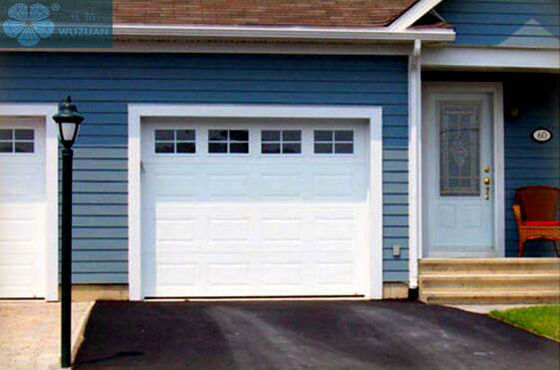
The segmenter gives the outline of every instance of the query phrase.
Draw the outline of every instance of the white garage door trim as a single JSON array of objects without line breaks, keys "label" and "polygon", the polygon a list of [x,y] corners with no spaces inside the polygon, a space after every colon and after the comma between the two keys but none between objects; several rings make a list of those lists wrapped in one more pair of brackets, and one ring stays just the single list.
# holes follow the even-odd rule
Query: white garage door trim
[{"label": "white garage door trim", "polygon": [[48,301],[54,301],[58,300],[58,149],[57,126],[52,117],[57,111],[57,104],[44,104],[0,104],[0,116],[17,117],[29,117],[40,118],[45,124],[45,175],[46,182],[45,187],[47,197],[45,211],[45,223],[46,249],[41,254],[45,264],[44,273],[45,271],[43,291],[41,295]]},{"label": "white garage door trim", "polygon": [[142,287],[141,219],[141,140],[141,117],[175,117],[252,118],[328,119],[354,119],[367,120],[369,124],[369,187],[368,191],[369,221],[368,233],[369,237],[369,289],[365,298],[382,299],[383,244],[382,239],[383,220],[382,215],[382,159],[382,107],[353,107],[272,105],[177,105],[155,104],[128,104],[128,205],[129,227],[129,299],[140,300],[144,298]]}]

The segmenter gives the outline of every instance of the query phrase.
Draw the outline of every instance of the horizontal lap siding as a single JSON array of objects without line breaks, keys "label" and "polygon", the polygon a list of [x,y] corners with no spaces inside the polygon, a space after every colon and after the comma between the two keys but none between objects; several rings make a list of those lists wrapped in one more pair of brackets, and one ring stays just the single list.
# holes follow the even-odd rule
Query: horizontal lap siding
[{"label": "horizontal lap siding", "polygon": [[[504,90],[504,103],[506,112],[504,126],[506,204],[505,202],[506,220],[506,256],[516,256],[518,251],[518,237],[517,228],[512,209],[515,189],[519,187],[531,185],[547,185],[560,187],[560,115],[559,110],[560,94],[559,90],[560,80],[559,75],[510,73],[427,73],[423,76],[425,80],[476,81],[488,81],[503,82]],[[534,241],[527,243],[526,250],[526,256],[553,256],[553,250],[550,242]],[[536,144],[530,137],[531,132],[536,128],[541,126],[550,129],[554,134],[553,140],[545,144]],[[513,107],[518,107],[520,114],[518,120],[512,120],[507,113]]]},{"label": "horizontal lap siding", "polygon": [[445,0],[435,10],[454,26],[457,33],[456,43],[462,45],[500,46],[559,47],[560,7],[560,0]]},{"label": "horizontal lap siding", "polygon": [[[560,96],[559,89],[560,79],[558,75],[510,75],[506,83],[506,104],[518,106],[520,112],[519,119],[515,121],[506,121],[505,125],[506,169],[506,228],[507,256],[516,256],[518,252],[518,235],[515,221],[511,206],[513,202],[515,188],[530,185],[548,185],[560,187],[560,116],[559,112]],[[535,241],[526,243],[526,256],[554,256],[553,249],[550,242]],[[550,129],[554,134],[553,140],[545,144],[538,144],[532,141],[530,134],[534,129],[541,126]]]},{"label": "horizontal lap siding", "polygon": [[[77,142],[74,181],[74,281],[84,283],[121,283],[127,280],[127,103],[142,103],[292,104],[339,105],[379,105],[383,107],[384,182],[384,279],[390,281],[407,281],[408,249],[407,147],[408,137],[407,57],[371,56],[295,56],[139,54],[52,54],[40,53],[18,54],[0,54],[0,102],[59,102],[66,95],[71,94],[86,119]],[[391,250],[394,244],[402,246],[402,257],[394,259]]]}]

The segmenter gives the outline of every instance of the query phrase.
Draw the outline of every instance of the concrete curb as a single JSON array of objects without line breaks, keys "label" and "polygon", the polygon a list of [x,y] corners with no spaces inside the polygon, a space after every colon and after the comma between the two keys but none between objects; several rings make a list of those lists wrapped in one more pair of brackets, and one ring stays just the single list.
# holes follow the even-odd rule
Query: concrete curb
[{"label": "concrete curb", "polygon": [[89,304],[76,327],[73,329],[71,339],[72,337],[72,341],[71,348],[72,348],[71,355],[71,362],[74,363],[76,356],[78,352],[79,348],[83,342],[85,329],[91,313],[91,311],[94,306],[96,302],[94,301]]}]

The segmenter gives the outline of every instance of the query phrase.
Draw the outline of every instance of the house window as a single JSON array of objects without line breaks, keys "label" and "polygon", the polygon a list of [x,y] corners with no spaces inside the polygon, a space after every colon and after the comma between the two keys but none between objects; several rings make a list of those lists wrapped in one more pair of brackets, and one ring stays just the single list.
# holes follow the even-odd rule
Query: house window
[{"label": "house window", "polygon": [[249,153],[249,131],[247,130],[212,129],[208,131],[208,153],[226,153],[245,154]]},{"label": "house window", "polygon": [[34,153],[34,129],[0,129],[0,153]]},{"label": "house window", "polygon": [[301,154],[301,145],[302,135],[300,130],[263,130],[261,133],[261,154]]},{"label": "house window", "polygon": [[155,131],[155,152],[159,154],[172,153],[196,153],[196,134],[195,130],[173,129],[160,129]]},{"label": "house window", "polygon": [[352,154],[354,147],[354,136],[352,130],[314,130],[314,154]]}]

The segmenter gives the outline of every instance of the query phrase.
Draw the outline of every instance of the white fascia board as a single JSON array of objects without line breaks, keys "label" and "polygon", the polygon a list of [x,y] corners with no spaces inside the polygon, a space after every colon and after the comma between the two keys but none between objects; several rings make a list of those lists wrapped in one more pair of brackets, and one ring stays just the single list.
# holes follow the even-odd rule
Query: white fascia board
[{"label": "white fascia board", "polygon": [[386,27],[366,28],[328,28],[306,27],[259,27],[227,26],[206,26],[172,25],[121,24],[120,24],[114,24],[113,29],[113,35],[117,37],[182,38],[217,39],[277,40],[355,41],[409,41],[418,39],[426,41],[453,41],[455,37],[455,31],[448,29],[410,30],[398,31],[393,31]]},{"label": "white fascia board", "polygon": [[410,8],[392,23],[388,27],[389,30],[397,32],[405,30],[412,25],[423,16],[433,9],[433,8],[443,1],[441,0],[421,0]]},{"label": "white fascia board", "polygon": [[560,72],[560,50],[556,49],[512,48],[507,48],[497,47],[493,48],[471,47],[446,47],[444,48],[424,48],[422,55],[422,67],[425,69],[435,69],[494,70],[529,70],[549,72]]}]

